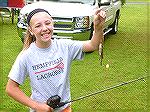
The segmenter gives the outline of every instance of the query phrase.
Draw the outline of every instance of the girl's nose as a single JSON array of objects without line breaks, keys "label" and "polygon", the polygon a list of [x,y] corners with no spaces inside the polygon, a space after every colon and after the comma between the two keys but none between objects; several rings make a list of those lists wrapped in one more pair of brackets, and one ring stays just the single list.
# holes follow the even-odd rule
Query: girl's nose
[{"label": "girl's nose", "polygon": [[43,31],[47,31],[47,26],[45,25],[43,25],[42,29]]}]

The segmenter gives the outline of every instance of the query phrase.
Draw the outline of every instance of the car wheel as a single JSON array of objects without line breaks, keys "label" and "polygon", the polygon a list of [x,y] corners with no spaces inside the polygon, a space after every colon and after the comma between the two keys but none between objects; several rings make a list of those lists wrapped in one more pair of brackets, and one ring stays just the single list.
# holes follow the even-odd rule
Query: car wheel
[{"label": "car wheel", "polygon": [[93,35],[93,31],[94,29],[93,26],[93,22],[91,26],[91,31],[89,39],[90,41]]},{"label": "car wheel", "polygon": [[116,34],[118,30],[118,25],[119,19],[117,15],[115,18],[115,20],[111,27],[113,29],[109,32],[112,34]]}]

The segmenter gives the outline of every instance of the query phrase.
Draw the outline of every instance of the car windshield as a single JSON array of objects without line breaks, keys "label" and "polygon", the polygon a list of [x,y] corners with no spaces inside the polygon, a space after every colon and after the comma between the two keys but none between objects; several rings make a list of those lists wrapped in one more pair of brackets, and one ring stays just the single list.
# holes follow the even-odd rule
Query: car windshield
[{"label": "car windshield", "polygon": [[110,2],[110,0],[101,0],[101,3]]},{"label": "car windshield", "polygon": [[94,3],[95,0],[38,0],[41,1],[52,1],[61,2],[74,3],[78,3],[89,4]]}]

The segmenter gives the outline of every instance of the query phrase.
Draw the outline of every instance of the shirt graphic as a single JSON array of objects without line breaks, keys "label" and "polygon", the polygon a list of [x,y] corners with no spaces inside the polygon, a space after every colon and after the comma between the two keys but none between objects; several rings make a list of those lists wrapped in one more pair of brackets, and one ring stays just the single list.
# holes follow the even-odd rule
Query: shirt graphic
[{"label": "shirt graphic", "polygon": [[53,61],[48,62],[44,62],[44,63],[32,66],[32,68],[34,71],[34,75],[36,75],[37,80],[41,80],[50,78],[58,75],[63,73],[64,72],[64,68],[63,57],[62,59],[61,57]]}]

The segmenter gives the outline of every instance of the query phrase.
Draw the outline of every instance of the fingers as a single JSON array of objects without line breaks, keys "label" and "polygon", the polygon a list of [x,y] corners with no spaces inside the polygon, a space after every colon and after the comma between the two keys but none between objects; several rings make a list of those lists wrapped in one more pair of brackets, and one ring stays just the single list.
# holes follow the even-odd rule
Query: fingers
[{"label": "fingers", "polygon": [[98,8],[95,12],[95,16],[96,14],[98,17],[98,15],[103,18],[106,18],[106,12],[99,8],[99,10]]},{"label": "fingers", "polygon": [[35,112],[53,112],[54,111],[53,108],[52,108],[46,104],[44,103],[45,104],[41,103],[38,103],[38,105],[35,110],[37,111]]},{"label": "fingers", "polygon": [[101,10],[99,13],[99,14],[102,18],[106,18],[106,12]]},{"label": "fingers", "polygon": [[101,10],[100,8],[96,10],[94,14],[97,15],[102,9]]},{"label": "fingers", "polygon": [[95,25],[101,25],[101,27],[104,23],[106,18],[106,14],[104,10],[103,12],[101,9],[99,9],[95,11],[96,16],[95,14],[94,17],[94,21]]},{"label": "fingers", "polygon": [[105,22],[106,16],[106,12],[101,9],[97,9],[95,12],[94,19],[94,30],[97,31],[101,31],[103,29]]}]

